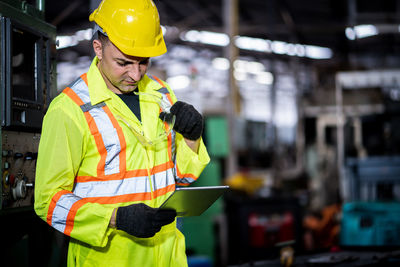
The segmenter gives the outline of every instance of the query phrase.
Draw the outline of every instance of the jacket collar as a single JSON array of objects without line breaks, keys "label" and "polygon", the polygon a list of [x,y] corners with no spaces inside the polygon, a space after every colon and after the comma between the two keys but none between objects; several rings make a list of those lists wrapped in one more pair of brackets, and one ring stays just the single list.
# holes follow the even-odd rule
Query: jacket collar
[{"label": "jacket collar", "polygon": [[[112,98],[114,93],[110,90],[108,88],[97,66],[98,60],[97,56],[95,56],[87,73],[89,91],[90,99],[93,106],[101,102],[103,102]],[[157,82],[153,80],[146,75],[138,82],[139,92],[147,92],[160,89],[162,86]]]}]

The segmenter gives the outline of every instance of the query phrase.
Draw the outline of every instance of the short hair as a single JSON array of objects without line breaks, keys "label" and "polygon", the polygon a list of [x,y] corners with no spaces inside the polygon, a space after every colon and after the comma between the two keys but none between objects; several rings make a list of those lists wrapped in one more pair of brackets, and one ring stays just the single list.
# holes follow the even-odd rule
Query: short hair
[{"label": "short hair", "polygon": [[110,41],[108,37],[109,36],[107,36],[99,31],[96,33],[98,34],[98,38],[97,38],[101,43],[103,48],[104,47],[108,45]]}]

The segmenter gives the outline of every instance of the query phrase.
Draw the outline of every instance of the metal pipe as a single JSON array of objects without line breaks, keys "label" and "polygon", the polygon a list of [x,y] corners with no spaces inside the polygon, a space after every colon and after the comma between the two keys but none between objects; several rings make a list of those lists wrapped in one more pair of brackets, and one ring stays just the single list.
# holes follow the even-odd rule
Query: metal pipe
[{"label": "metal pipe", "polygon": [[[230,42],[228,46],[225,49],[225,57],[229,59],[230,64],[229,75],[229,96],[227,100],[227,112],[228,124],[232,134],[235,125],[235,114],[239,114],[239,98],[238,87],[235,79],[233,73],[233,62],[237,59],[238,55],[238,49],[234,43],[234,39],[238,34],[238,28],[239,14],[238,12],[239,0],[223,0],[223,10],[224,26],[226,34],[228,34]],[[233,134],[229,135],[229,153],[227,161],[227,172],[226,170],[227,177],[231,177],[236,173],[237,169],[237,157],[234,145]]]},{"label": "metal pipe", "polygon": [[43,12],[44,14],[45,9],[44,11],[45,7],[45,0],[36,0],[36,7],[38,10]]},{"label": "metal pipe", "polygon": [[343,109],[343,101],[342,86],[341,81],[338,74],[336,74],[335,81],[335,102],[336,106],[337,128],[337,138],[336,142],[337,148],[337,163],[338,179],[339,185],[342,184],[344,177],[343,178],[344,154],[344,123],[345,121]]}]

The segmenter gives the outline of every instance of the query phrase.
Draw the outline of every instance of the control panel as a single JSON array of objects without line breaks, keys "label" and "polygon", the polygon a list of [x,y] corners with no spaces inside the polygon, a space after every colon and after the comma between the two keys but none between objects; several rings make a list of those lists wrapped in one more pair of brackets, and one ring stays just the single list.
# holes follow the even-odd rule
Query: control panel
[{"label": "control panel", "polygon": [[28,206],[33,206],[34,187],[36,163],[38,152],[38,147],[40,139],[40,134],[36,133],[9,131],[2,130],[2,172],[1,209],[14,208]]}]

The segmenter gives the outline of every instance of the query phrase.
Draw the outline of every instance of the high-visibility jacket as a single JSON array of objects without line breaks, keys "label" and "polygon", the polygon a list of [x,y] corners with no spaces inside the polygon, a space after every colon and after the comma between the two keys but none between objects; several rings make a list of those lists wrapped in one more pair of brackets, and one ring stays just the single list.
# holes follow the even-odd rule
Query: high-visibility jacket
[{"label": "high-visibility jacket", "polygon": [[[68,266],[186,266],[184,235],[176,228],[176,221],[164,227],[152,238],[137,238],[117,229],[108,227],[114,208],[135,203],[144,203],[151,207],[159,207],[163,202],[175,189],[175,184],[186,185],[195,181],[210,159],[202,140],[197,153],[193,152],[186,144],[181,134],[171,131],[165,140],[153,146],[145,146],[140,143],[136,133],[127,125],[135,125],[150,141],[167,128],[159,118],[160,108],[156,102],[146,99],[146,95],[139,95],[142,118],[141,123],[120,98],[108,89],[97,67],[98,58],[95,58],[87,74],[83,75],[52,101],[44,119],[37,163],[35,190],[35,212],[51,226],[71,237],[68,255]],[[158,93],[172,103],[176,101],[175,95],[163,81],[145,75],[138,85],[139,92]]]}]

